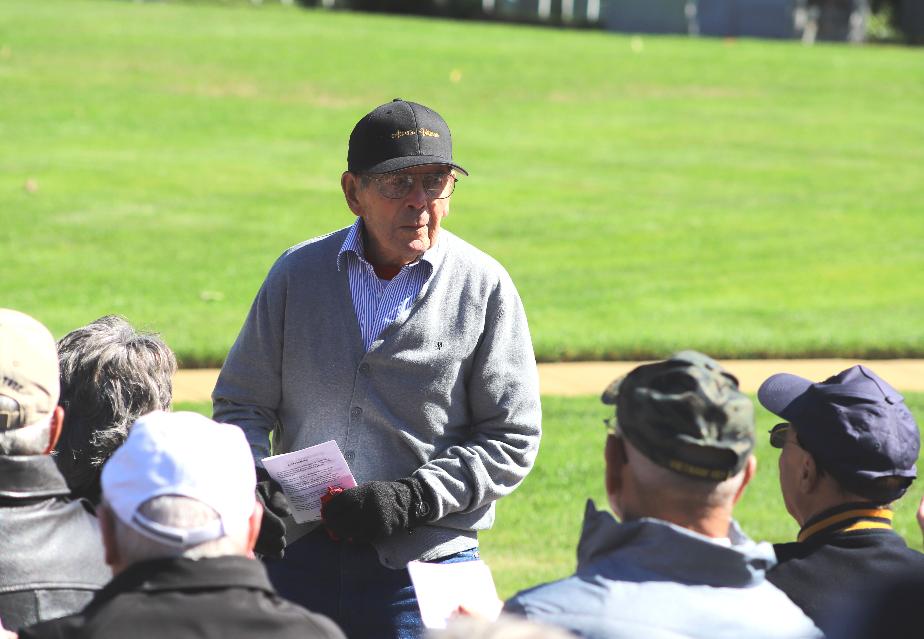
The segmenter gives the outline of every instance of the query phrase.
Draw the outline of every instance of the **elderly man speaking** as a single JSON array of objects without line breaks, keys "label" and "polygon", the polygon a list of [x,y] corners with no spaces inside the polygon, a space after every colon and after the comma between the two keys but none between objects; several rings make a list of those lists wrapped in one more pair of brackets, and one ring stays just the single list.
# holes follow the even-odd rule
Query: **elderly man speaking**
[{"label": "elderly man speaking", "polygon": [[[267,563],[272,580],[282,595],[333,617],[351,638],[418,637],[421,621],[406,566],[410,560],[449,562],[477,559],[477,532],[493,525],[494,501],[514,490],[533,465],[540,437],[540,409],[536,366],[523,306],[507,273],[496,261],[441,227],[459,178],[468,173],[453,159],[450,130],[440,114],[421,104],[396,99],[361,118],[350,135],[347,166],[340,181],[347,205],[357,218],[351,226],[289,248],[275,263],[257,295],[239,337],[229,353],[213,394],[215,419],[241,426],[251,443],[268,512],[263,527],[281,534],[268,515],[283,513],[276,488],[267,478],[259,460],[270,454],[270,432],[277,455],[335,439],[359,484],[334,497],[324,508],[322,522],[297,527],[287,522],[285,557]],[[256,550],[272,555],[280,549],[266,533]]]}]

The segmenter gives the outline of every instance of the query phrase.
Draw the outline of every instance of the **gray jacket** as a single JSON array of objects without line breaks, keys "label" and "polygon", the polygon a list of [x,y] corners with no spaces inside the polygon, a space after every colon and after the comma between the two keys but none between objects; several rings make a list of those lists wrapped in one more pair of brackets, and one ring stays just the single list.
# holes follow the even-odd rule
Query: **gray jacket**
[{"label": "gray jacket", "polygon": [[365,352],[351,297],[346,266],[338,268],[337,256],[348,228],[289,248],[272,267],[226,360],[213,393],[215,419],[242,427],[258,460],[269,454],[269,435],[273,431],[274,453],[288,452],[332,439],[337,441],[358,483],[417,476],[436,498],[434,524],[390,536],[375,544],[382,564],[398,568],[415,559],[433,559],[476,546],[477,531],[493,525],[495,500],[511,492],[530,470],[538,450],[541,421],[537,371],[524,310],[512,280],[497,262],[444,229],[438,238],[443,256],[411,308],[396,319]]},{"label": "gray jacket", "polygon": [[751,542],[733,522],[730,533],[731,547],[723,546],[689,530],[658,519],[643,519],[619,524],[609,512],[597,511],[589,501],[578,551],[578,569],[574,576],[518,593],[505,605],[505,611],[567,628],[579,636],[592,639],[640,637],[659,639],[688,637],[717,639],[821,637],[821,633],[798,607],[764,578],[767,570],[777,563],[771,544]]},{"label": "gray jacket", "polygon": [[96,591],[109,581],[112,572],[105,563],[102,542],[96,517],[89,512],[90,504],[82,500],[71,501],[66,483],[50,455],[31,456],[0,456],[0,538],[2,545],[0,556],[0,620],[5,628],[13,630],[44,620],[56,618],[78,611],[90,601]]}]

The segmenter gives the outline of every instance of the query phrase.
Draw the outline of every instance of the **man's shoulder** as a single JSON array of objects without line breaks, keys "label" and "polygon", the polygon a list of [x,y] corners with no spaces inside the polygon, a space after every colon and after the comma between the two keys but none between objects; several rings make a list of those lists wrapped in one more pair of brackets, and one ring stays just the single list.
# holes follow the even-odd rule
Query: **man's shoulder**
[{"label": "man's shoulder", "polygon": [[504,610],[508,612],[530,616],[535,616],[541,614],[551,614],[579,607],[584,609],[593,602],[598,602],[599,606],[603,607],[604,603],[599,596],[588,597],[586,590],[601,587],[593,582],[579,579],[575,574],[561,579],[541,584],[518,592],[505,603]]},{"label": "man's shoulder", "polygon": [[301,280],[307,272],[318,273],[324,270],[337,271],[337,255],[350,227],[346,227],[327,234],[309,239],[287,248],[275,261],[271,267],[267,276],[265,284],[271,287],[286,287],[291,280]]},{"label": "man's shoulder", "polygon": [[351,227],[348,226],[301,242],[286,249],[276,263],[296,264],[301,262],[322,259],[328,256],[336,257]]},{"label": "man's shoulder", "polygon": [[[614,579],[583,573],[520,592],[506,603],[504,611],[533,619],[564,626],[588,637],[677,636],[682,629],[685,637],[710,637],[716,627],[737,629],[741,636],[766,637],[816,637],[820,635],[811,622],[781,591],[764,581],[752,587],[729,587],[715,588],[672,581],[645,581]],[[664,601],[672,601],[671,607],[665,610]]]},{"label": "man's shoulder", "polygon": [[861,573],[887,572],[904,565],[911,565],[924,570],[924,554],[908,547],[903,538],[892,530],[878,530],[873,529],[833,535],[816,542],[794,542],[773,544],[779,563],[769,573],[770,580],[776,583],[784,581],[787,575],[808,571],[818,575],[830,572],[833,576],[842,575],[847,571]]},{"label": "man's shoulder", "polygon": [[487,272],[506,274],[506,269],[494,257],[458,236],[444,229],[441,233],[440,241],[445,243],[445,248],[447,259],[451,259],[466,265],[472,269]]},{"label": "man's shoulder", "polygon": [[281,639],[343,639],[344,635],[332,620],[288,601],[274,593],[241,584],[241,587],[232,586],[204,588],[162,588],[158,589],[128,588],[116,593],[110,589],[77,614],[36,624],[20,634],[23,639],[45,639],[88,635],[100,639],[121,639],[128,636],[140,639],[178,635],[192,623],[207,626],[227,639],[254,636],[246,633],[255,628],[260,630],[259,636],[272,636]]},{"label": "man's shoulder", "polygon": [[516,295],[516,287],[504,266],[496,259],[482,250],[450,232],[443,230],[441,240],[444,244],[445,255],[443,264],[440,268],[454,289],[463,286],[463,283],[474,284],[474,290],[479,290],[481,295],[487,295],[488,291],[495,290],[505,295],[512,294]]},{"label": "man's shoulder", "polygon": [[[0,534],[8,551],[0,556],[0,585],[7,591],[28,591],[56,583],[61,590],[95,590],[107,582],[111,574],[105,563],[97,518],[90,512],[88,503],[83,500],[72,500],[62,497],[56,497],[22,509],[13,508],[5,509],[0,526]],[[22,552],[25,548],[35,552]]]}]

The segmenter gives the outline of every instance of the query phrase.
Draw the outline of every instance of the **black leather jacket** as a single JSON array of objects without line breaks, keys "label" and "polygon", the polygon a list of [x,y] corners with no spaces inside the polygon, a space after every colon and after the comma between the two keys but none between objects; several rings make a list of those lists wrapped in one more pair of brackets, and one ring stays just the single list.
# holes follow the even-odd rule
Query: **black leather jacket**
[{"label": "black leather jacket", "polygon": [[98,523],[87,502],[68,500],[68,487],[50,456],[0,456],[0,620],[6,629],[15,630],[38,621],[60,617],[80,610],[89,602],[95,592],[110,580],[111,572],[105,563]]},{"label": "black leather jacket", "polygon": [[280,597],[273,589],[262,562],[240,556],[222,556],[195,560],[182,558],[149,560],[130,565],[101,590],[82,612],[22,630],[20,639],[72,639],[76,637],[91,637],[95,639],[180,639],[194,637],[198,639],[346,639],[341,630],[328,618],[309,611]]}]

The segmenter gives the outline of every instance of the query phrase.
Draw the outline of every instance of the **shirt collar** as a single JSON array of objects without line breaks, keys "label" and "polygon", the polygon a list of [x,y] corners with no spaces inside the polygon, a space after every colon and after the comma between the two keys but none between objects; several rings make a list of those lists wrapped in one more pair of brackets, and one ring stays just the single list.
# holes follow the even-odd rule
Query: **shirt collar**
[{"label": "shirt collar", "polygon": [[[338,271],[342,270],[346,253],[352,253],[362,261],[366,262],[364,251],[362,218],[357,217],[350,229],[337,255],[337,267]],[[445,255],[445,248],[447,240],[445,230],[441,228],[436,244],[422,254],[418,261],[411,264],[412,267],[424,262],[429,265],[431,274],[435,271],[442,262]]]},{"label": "shirt collar", "polygon": [[0,456],[0,498],[7,499],[29,499],[65,496],[69,494],[69,490],[64,479],[50,455],[32,455],[28,456]]},{"label": "shirt collar", "polygon": [[893,512],[890,508],[873,503],[863,502],[845,504],[823,511],[806,521],[798,536],[798,542],[804,542],[810,539],[825,537],[831,534],[873,529],[892,529]]},{"label": "shirt collar", "polygon": [[245,588],[274,592],[261,562],[241,556],[230,555],[196,560],[184,558],[166,558],[143,561],[132,564],[113,578],[93,599],[91,606],[97,607],[120,594],[133,591],[140,592],[176,591],[204,589]]}]

